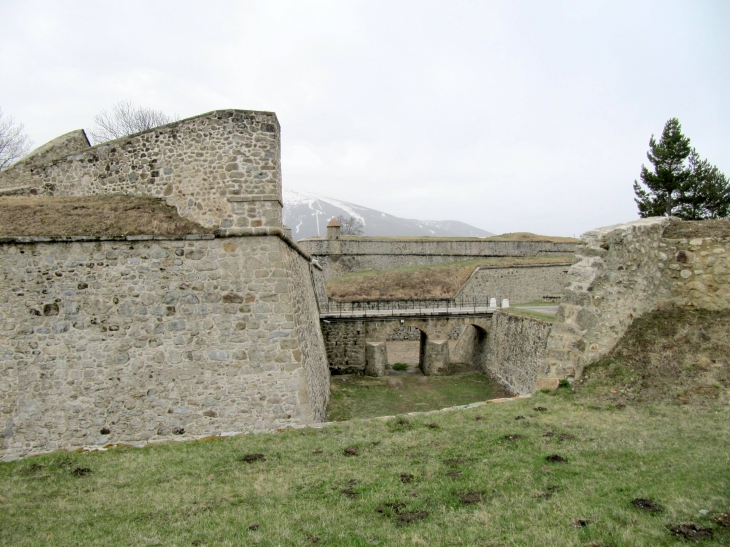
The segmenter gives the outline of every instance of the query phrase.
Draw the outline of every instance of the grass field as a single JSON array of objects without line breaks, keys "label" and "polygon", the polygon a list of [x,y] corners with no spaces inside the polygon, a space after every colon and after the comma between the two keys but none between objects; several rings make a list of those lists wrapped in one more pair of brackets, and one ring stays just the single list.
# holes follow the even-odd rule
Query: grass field
[{"label": "grass field", "polygon": [[410,367],[408,372],[399,373],[391,370],[389,376],[377,378],[353,375],[343,376],[333,376],[331,380],[331,397],[328,409],[328,419],[336,421],[401,414],[414,411],[427,411],[508,396],[502,387],[493,380],[477,372],[468,372],[453,376],[425,376]]},{"label": "grass field", "polygon": [[419,265],[387,270],[364,270],[329,279],[326,283],[328,297],[346,300],[411,299],[429,299],[452,298],[478,266],[505,267],[533,265],[571,264],[573,255],[557,255],[555,256],[521,257],[495,257],[428,265]]},{"label": "grass field", "polygon": [[[614,352],[587,370],[579,386],[472,409],[366,421],[355,420],[320,428],[134,448],[122,447],[94,453],[57,453],[0,464],[0,545],[27,546],[247,546],[399,546],[403,545],[525,547],[665,547],[693,544],[672,532],[710,536],[695,544],[714,547],[730,545],[730,313],[675,308],[652,313],[636,321]],[[363,389],[347,396],[368,399],[373,390]],[[355,417],[367,411],[362,409],[349,411]]]}]

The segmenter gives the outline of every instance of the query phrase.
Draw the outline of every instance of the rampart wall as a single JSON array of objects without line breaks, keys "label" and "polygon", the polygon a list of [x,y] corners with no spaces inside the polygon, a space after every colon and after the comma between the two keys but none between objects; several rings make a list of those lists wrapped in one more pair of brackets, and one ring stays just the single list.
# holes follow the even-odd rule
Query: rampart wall
[{"label": "rampart wall", "polygon": [[552,296],[561,294],[567,280],[567,274],[570,263],[551,265],[526,265],[506,268],[485,266],[478,267],[454,296],[455,301],[483,301],[485,297],[496,298],[498,302],[506,298],[512,303],[526,302],[536,300],[540,300],[545,296]]},{"label": "rampart wall", "polygon": [[576,260],[568,273],[568,281],[553,329],[548,340],[546,362],[536,387],[555,387],[561,378],[580,377],[585,366],[612,350],[635,318],[668,304],[687,305],[716,310],[730,308],[730,237],[664,238],[665,230],[673,223],[682,223],[678,220],[659,217],[593,230],[583,235],[576,253]]},{"label": "rampart wall", "polygon": [[119,193],[164,198],[183,216],[214,229],[217,233],[179,237],[114,235],[99,237],[50,234],[46,237],[8,237],[0,239],[0,450],[3,460],[53,450],[111,443],[137,443],[247,431],[259,431],[324,420],[329,391],[329,374],[319,322],[319,305],[326,305],[323,271],[282,231],[278,121],[273,113],[231,110],[209,113],[90,148],[82,131],[71,132],[38,149],[26,159],[0,174],[0,193],[59,196]]},{"label": "rampart wall", "polygon": [[574,253],[576,243],[500,241],[474,239],[436,238],[428,240],[401,238],[384,239],[372,238],[343,237],[339,239],[314,238],[301,240],[297,244],[322,265],[326,278],[366,269],[377,270],[424,264],[435,264],[487,257],[510,256],[539,256]]},{"label": "rampart wall", "polygon": [[76,131],[60,137],[35,151],[27,158],[0,173],[0,189],[42,195],[67,196],[116,193],[163,198],[184,217],[225,234],[239,234],[258,227],[281,228],[281,183],[279,125],[275,113],[237,110],[225,110],[208,113],[91,147],[82,131]]},{"label": "rampart wall", "polygon": [[309,270],[313,266],[278,237],[232,237],[205,240],[107,241],[64,243],[2,243],[0,253],[0,414],[4,457],[85,445],[168,439],[177,436],[204,436],[229,431],[266,430],[282,426],[323,420],[330,384]]}]

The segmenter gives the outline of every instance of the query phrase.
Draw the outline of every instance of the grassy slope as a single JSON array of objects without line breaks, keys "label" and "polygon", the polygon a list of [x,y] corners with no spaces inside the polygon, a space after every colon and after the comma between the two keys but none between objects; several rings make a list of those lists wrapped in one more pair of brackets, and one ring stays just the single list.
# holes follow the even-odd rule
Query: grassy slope
[{"label": "grassy slope", "polygon": [[175,236],[211,232],[201,226],[178,215],[176,209],[157,199],[116,195],[59,197],[0,197],[0,237],[15,236],[80,236],[168,235]]},{"label": "grassy slope", "polygon": [[[142,449],[117,449],[102,453],[58,453],[0,465],[0,545],[330,545],[335,546],[396,545],[587,546],[640,547],[684,545],[670,534],[665,525],[690,522],[709,527],[718,513],[730,510],[730,414],[724,372],[712,377],[721,387],[710,391],[693,389],[706,383],[708,371],[728,371],[728,353],[723,349],[730,332],[723,314],[669,309],[638,320],[614,355],[588,370],[588,378],[575,392],[568,388],[522,400],[468,410],[412,417],[407,424],[390,421],[348,422],[318,430],[289,431],[271,435],[246,435],[219,441],[159,445]],[[630,504],[635,497],[650,497],[665,508],[660,514],[645,513]],[[700,544],[708,546],[730,545],[730,529],[714,525],[715,537]],[[722,368],[685,368],[687,361],[706,358]],[[681,365],[679,386],[665,383],[674,373],[669,355]],[[245,464],[240,457],[252,453],[264,454],[267,460]],[[482,501],[466,504],[461,498],[478,491]],[[547,463],[547,455],[562,455],[568,463]],[[344,449],[357,446],[359,455],[345,456]],[[404,515],[425,517],[405,524]],[[73,474],[78,468],[91,470],[84,477]],[[590,520],[586,526],[575,525],[577,519]]]},{"label": "grassy slope", "polygon": [[567,263],[572,261],[572,255],[557,255],[557,256],[523,257],[506,257],[486,258],[430,265],[419,265],[387,270],[366,270],[332,278],[327,281],[327,292],[330,297],[345,300],[414,299],[451,298],[478,266],[510,267],[529,264],[544,265]]}]

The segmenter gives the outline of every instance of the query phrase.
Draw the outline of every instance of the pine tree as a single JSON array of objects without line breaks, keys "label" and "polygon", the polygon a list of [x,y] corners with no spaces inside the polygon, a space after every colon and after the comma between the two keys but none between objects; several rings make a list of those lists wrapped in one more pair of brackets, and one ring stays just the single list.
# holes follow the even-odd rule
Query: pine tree
[{"label": "pine tree", "polygon": [[690,148],[690,140],[682,134],[680,122],[675,118],[671,118],[666,124],[658,143],[652,134],[649,145],[650,149],[646,156],[655,168],[652,172],[643,164],[640,175],[641,183],[634,181],[635,200],[642,218],[653,216],[672,215],[688,220],[727,218],[730,213],[730,184],[727,178],[717,167],[702,159],[694,148]]},{"label": "pine tree", "polygon": [[643,185],[647,187],[648,191],[641,186],[638,181],[634,181],[634,190],[637,196],[635,200],[638,206],[641,218],[664,215],[671,216],[676,200],[691,175],[684,162],[690,154],[690,140],[682,134],[680,124],[677,118],[672,118],[666,122],[658,144],[652,134],[649,144],[650,148],[647,157],[654,167],[653,173],[642,164],[640,176]]}]

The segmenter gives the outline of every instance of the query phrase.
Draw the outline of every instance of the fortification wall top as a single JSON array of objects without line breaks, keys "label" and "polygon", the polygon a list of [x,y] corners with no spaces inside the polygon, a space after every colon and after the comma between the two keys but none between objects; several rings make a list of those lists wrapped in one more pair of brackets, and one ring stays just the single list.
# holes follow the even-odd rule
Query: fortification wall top
[{"label": "fortification wall top", "polygon": [[30,194],[68,196],[117,193],[165,198],[168,204],[175,206],[181,216],[223,233],[234,234],[241,229],[264,227],[281,228],[281,201],[280,128],[275,113],[237,110],[222,110],[200,115],[91,147],[82,131],[76,131],[60,137],[38,149],[23,161],[0,173],[0,189],[30,187]]},{"label": "fortification wall top", "polygon": [[330,239],[305,239],[298,242],[312,256],[319,256],[335,254],[350,255],[422,255],[475,256],[530,256],[555,253],[573,253],[577,243],[542,241],[502,241],[454,238],[422,239],[396,238],[357,238],[341,237],[337,242],[339,250],[333,252]]}]

